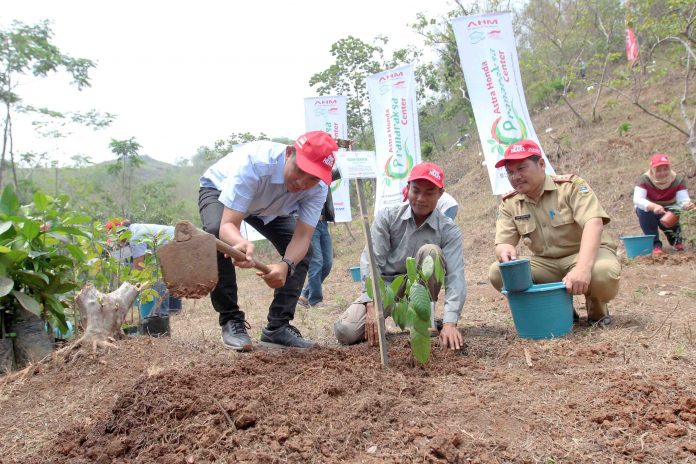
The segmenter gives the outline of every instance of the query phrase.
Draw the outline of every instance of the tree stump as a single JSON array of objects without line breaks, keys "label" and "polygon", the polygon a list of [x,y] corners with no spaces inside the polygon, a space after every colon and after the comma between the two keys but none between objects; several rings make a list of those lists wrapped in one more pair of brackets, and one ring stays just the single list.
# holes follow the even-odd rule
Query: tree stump
[{"label": "tree stump", "polygon": [[101,293],[89,283],[84,286],[76,298],[76,304],[80,312],[81,319],[86,327],[84,335],[73,344],[63,350],[71,351],[81,347],[91,346],[94,354],[100,348],[108,349],[117,347],[112,343],[117,339],[121,339],[125,336],[121,328],[129,310],[142,287],[125,282],[116,290],[107,294]]}]

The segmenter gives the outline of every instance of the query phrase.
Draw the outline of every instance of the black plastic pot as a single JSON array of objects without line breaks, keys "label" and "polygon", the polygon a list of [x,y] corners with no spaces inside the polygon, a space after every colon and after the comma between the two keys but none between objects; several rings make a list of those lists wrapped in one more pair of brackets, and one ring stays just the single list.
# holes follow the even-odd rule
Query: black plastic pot
[{"label": "black plastic pot", "polygon": [[26,311],[22,310],[20,313],[21,318],[14,325],[14,331],[16,335],[13,340],[15,360],[17,367],[21,368],[30,363],[38,362],[45,357],[51,354],[54,348],[53,337],[44,330],[46,324],[40,318]]},{"label": "black plastic pot", "polygon": [[166,336],[170,336],[170,321],[168,316],[152,316],[142,320],[139,333],[143,335],[156,336],[154,337]]},{"label": "black plastic pot", "polygon": [[15,370],[15,362],[14,355],[13,342],[11,338],[4,338],[0,340],[0,374],[6,373]]}]

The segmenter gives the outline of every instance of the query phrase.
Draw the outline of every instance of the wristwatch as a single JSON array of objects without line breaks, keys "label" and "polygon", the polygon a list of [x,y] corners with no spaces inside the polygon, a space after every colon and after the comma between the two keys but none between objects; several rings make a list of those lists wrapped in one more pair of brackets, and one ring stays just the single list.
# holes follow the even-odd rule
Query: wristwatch
[{"label": "wristwatch", "polygon": [[288,269],[287,278],[291,277],[294,273],[296,269],[296,265],[291,259],[284,257],[280,260],[288,265]]}]

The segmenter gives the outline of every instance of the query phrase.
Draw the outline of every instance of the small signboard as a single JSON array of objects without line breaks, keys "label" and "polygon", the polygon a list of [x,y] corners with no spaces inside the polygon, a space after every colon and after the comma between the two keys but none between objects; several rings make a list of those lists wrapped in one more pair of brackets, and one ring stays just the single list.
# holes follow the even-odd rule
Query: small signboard
[{"label": "small signboard", "polygon": [[376,156],[375,152],[371,151],[339,151],[335,153],[336,157],[336,162],[342,179],[373,179],[377,177]]}]

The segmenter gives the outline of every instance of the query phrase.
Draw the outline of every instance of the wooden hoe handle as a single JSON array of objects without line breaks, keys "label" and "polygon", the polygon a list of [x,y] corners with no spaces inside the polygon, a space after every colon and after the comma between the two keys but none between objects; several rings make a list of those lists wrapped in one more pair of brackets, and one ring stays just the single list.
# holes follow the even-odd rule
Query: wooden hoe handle
[{"label": "wooden hoe handle", "polygon": [[[246,260],[246,255],[220,239],[216,238],[216,248],[218,252],[224,253],[238,260]],[[269,273],[271,269],[267,266],[254,260],[253,261],[253,267],[258,270],[265,273]]]}]

